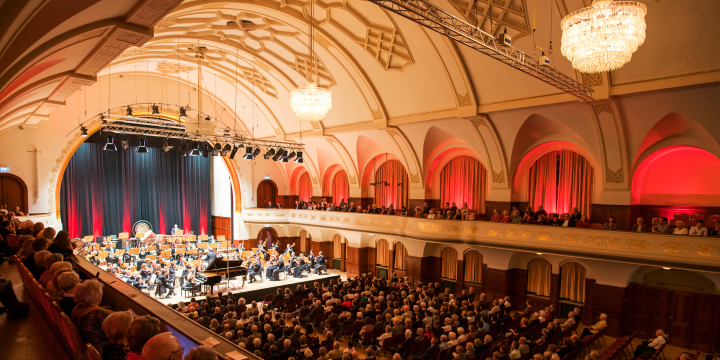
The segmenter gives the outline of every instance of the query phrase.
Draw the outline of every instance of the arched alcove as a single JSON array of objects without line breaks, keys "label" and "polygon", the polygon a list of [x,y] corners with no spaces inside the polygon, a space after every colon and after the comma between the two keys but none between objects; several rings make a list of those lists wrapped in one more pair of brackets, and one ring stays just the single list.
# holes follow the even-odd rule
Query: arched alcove
[{"label": "arched alcove", "polygon": [[473,157],[468,155],[461,155],[451,159],[441,168],[439,185],[441,205],[447,202],[452,204],[455,203],[458,208],[462,208],[464,203],[468,203],[468,208],[476,213],[484,213],[487,182],[487,173],[485,167],[480,161]]},{"label": "arched alcove", "polygon": [[552,265],[547,260],[540,258],[534,258],[527,262],[527,292],[540,296],[550,296],[551,292],[551,287]]},{"label": "arched alcove", "polygon": [[274,181],[270,180],[263,180],[258,184],[257,189],[257,206],[260,208],[265,208],[269,206],[269,202],[270,204],[275,205],[277,201],[278,190],[277,186]]},{"label": "arched alcove", "polygon": [[483,256],[479,251],[475,250],[469,250],[464,253],[464,259],[463,263],[464,267],[464,274],[463,281],[467,283],[474,284],[482,284],[482,276]]}]

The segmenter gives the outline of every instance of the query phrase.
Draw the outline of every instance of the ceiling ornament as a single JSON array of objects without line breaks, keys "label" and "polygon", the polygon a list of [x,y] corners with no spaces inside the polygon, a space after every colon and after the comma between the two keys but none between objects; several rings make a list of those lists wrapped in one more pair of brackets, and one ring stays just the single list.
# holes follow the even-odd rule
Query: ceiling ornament
[{"label": "ceiling ornament", "polygon": [[594,0],[590,7],[584,8],[569,14],[561,20],[561,27],[563,32],[561,50],[563,55],[571,61],[573,68],[583,73],[599,73],[618,69],[630,61],[632,55],[644,41],[646,28],[645,17],[647,9],[644,4],[632,1]]},{"label": "ceiling ornament", "polygon": [[308,81],[305,87],[300,87],[290,91],[290,104],[295,114],[300,120],[309,121],[319,121],[324,119],[332,107],[332,94],[331,90],[318,87],[312,75],[316,63],[315,58],[313,34],[314,36],[314,0],[310,2],[311,16],[309,20],[310,26],[310,31],[308,39],[310,46],[310,56],[312,59],[312,67],[307,71],[311,76],[307,77]]},{"label": "ceiling ornament", "polygon": [[[524,0],[506,0],[499,4],[493,2],[492,6],[489,6],[490,0],[450,0],[450,2],[463,16],[467,21],[490,34],[497,34],[506,30],[509,35],[514,39],[530,34],[530,29],[529,20],[527,13],[526,4]],[[492,10],[492,19],[490,14]]]},{"label": "ceiling ornament", "polygon": [[195,67],[175,62],[161,61],[156,65],[156,71],[163,73],[170,74],[175,74],[192,71],[196,69]]}]

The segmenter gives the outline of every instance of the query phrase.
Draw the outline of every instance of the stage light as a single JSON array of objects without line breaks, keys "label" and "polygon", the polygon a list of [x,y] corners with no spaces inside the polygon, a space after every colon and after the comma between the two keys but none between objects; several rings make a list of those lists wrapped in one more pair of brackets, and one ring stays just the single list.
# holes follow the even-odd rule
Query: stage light
[{"label": "stage light", "polygon": [[107,121],[104,115],[104,114],[101,113],[100,116],[101,121],[103,125],[108,123],[107,122]]},{"label": "stage light", "polygon": [[221,152],[221,156],[225,156],[232,150],[232,146],[230,144],[226,144]]},{"label": "stage light", "polygon": [[274,148],[271,148],[263,155],[266,160],[275,155],[276,151]]},{"label": "stage light", "polygon": [[123,137],[121,140],[121,146],[123,150],[128,150],[130,146],[127,137]]},{"label": "stage light", "polygon": [[293,161],[296,163],[301,163],[305,162],[303,160],[302,153],[301,151],[297,151],[297,158]]},{"label": "stage light", "polygon": [[163,151],[167,153],[168,152],[173,148],[173,143],[172,139],[167,138],[162,148]]},{"label": "stage light", "polygon": [[160,114],[158,106],[155,104],[153,104],[152,107],[152,115],[158,115]]},{"label": "stage light", "polygon": [[219,156],[221,149],[222,151],[222,146],[220,143],[216,143],[212,151],[212,155],[215,156]]},{"label": "stage light", "polygon": [[211,119],[209,115],[205,117],[206,122],[207,121],[210,121]]},{"label": "stage light", "polygon": [[207,144],[203,144],[202,149],[202,156],[207,158],[208,157],[209,157],[212,147]]},{"label": "stage light", "polygon": [[138,146],[135,150],[139,153],[147,153],[148,151],[146,145],[146,141],[145,137],[140,137],[138,142]]},{"label": "stage light", "polygon": [[230,131],[229,129],[225,129],[224,132],[223,136],[226,137],[230,137]]},{"label": "stage light", "polygon": [[184,107],[180,107],[179,111],[180,113],[179,118],[183,119],[187,118],[186,111],[186,109]]},{"label": "stage light", "polygon": [[294,151],[291,152],[285,157],[286,159],[287,160],[282,162],[288,162],[286,161],[291,160],[296,156],[296,152]]},{"label": "stage light", "polygon": [[127,109],[126,115],[128,116],[132,116],[132,109],[128,104]]},{"label": "stage light", "polygon": [[233,148],[233,149],[229,156],[230,159],[233,160],[236,154],[239,149],[239,148],[236,144]]},{"label": "stage light", "polygon": [[114,135],[109,133],[106,139],[106,143],[104,147],[104,150],[109,151],[117,151],[116,145],[114,143]]},{"label": "stage light", "polygon": [[257,148],[253,151],[253,159],[258,155],[259,155],[261,151],[259,147]]},{"label": "stage light", "polygon": [[88,137],[88,133],[86,128],[83,126],[81,126],[81,137]]},{"label": "stage light", "polygon": [[179,150],[182,156],[187,156],[187,152],[188,148],[186,143],[182,143]]},{"label": "stage light", "polygon": [[243,157],[244,159],[248,159],[253,160],[254,158],[253,153],[253,149],[251,146],[247,146],[249,147],[246,147],[246,153]]},{"label": "stage light", "polygon": [[200,154],[199,148],[199,144],[197,143],[193,143],[193,149],[190,154],[192,156],[199,156]]},{"label": "stage light", "polygon": [[287,151],[288,150],[284,151],[283,155],[280,159],[279,162],[288,162],[288,155],[287,157],[288,153]]},{"label": "stage light", "polygon": [[272,158],[273,161],[278,161],[279,158],[285,154],[285,150],[283,149],[278,149],[276,153]]}]

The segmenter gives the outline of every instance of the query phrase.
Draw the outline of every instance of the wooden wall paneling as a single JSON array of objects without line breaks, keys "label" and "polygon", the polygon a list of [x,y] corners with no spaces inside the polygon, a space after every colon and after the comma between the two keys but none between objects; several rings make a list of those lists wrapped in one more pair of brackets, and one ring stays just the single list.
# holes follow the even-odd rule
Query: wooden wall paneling
[{"label": "wooden wall paneling", "polygon": [[282,208],[287,209],[294,209],[295,207],[295,201],[299,201],[299,196],[295,195],[278,195],[277,200],[281,205]]},{"label": "wooden wall paneling", "polygon": [[334,269],[333,265],[333,242],[331,241],[327,241],[325,242],[320,242],[320,247],[324,254],[326,258],[327,260],[328,258],[327,267],[329,269]]},{"label": "wooden wall paneling", "polygon": [[346,249],[346,254],[347,260],[345,265],[348,278],[349,277],[356,277],[361,274],[360,269],[360,252],[358,248],[347,246]]},{"label": "wooden wall paneling", "polygon": [[638,338],[647,339],[650,333],[651,323],[652,296],[652,292],[650,288],[633,283],[631,286],[632,291],[631,312],[630,331],[635,332]]},{"label": "wooden wall paneling", "polygon": [[584,305],[582,309],[581,318],[581,323],[587,326],[592,322],[593,315],[595,310],[594,307],[595,304],[594,299],[594,285],[596,281],[593,279],[589,279],[585,278],[585,301]]},{"label": "wooden wall paneling", "polygon": [[346,268],[347,248],[347,244],[345,243],[341,243],[341,268],[340,270],[345,272],[347,271]]},{"label": "wooden wall paneling", "polygon": [[[507,273],[505,270],[501,270],[488,268],[483,263],[483,291],[486,295],[486,299],[489,301],[502,298],[507,295]],[[511,301],[511,303],[515,303],[517,306],[521,305]]]},{"label": "wooden wall paneling", "polygon": [[412,282],[413,286],[415,286],[422,281],[422,258],[416,257],[408,256],[406,262],[406,275]]},{"label": "wooden wall paneling", "polygon": [[707,220],[712,215],[720,214],[720,207],[679,206],[657,205],[632,205],[630,210],[631,224],[634,224],[637,217],[643,217],[645,223],[650,224],[653,217],[666,217],[669,219],[673,219],[673,214],[685,214],[690,215],[697,214],[704,215]]},{"label": "wooden wall paneling", "polygon": [[[515,268],[507,270],[508,282],[508,294],[511,298],[511,304],[515,304],[517,305],[516,309],[520,309],[520,305],[524,307],[524,305],[527,299],[526,295],[527,291],[527,269],[522,269]],[[533,307],[538,308],[538,305],[534,304],[533,303]]]},{"label": "wooden wall paneling", "polygon": [[588,285],[591,289],[586,292],[585,308],[583,310],[583,323],[590,325],[595,323],[599,320],[599,316],[604,312],[608,317],[607,322],[608,324],[606,332],[611,336],[622,336],[624,328],[623,323],[625,307],[626,288],[597,284],[593,279]]},{"label": "wooden wall paneling", "polygon": [[[606,222],[609,216],[613,216],[618,227],[618,230],[630,230],[635,221],[631,219],[631,212],[630,205],[615,205],[591,204],[589,218],[591,222],[604,224]],[[650,220],[645,223],[650,223]]]},{"label": "wooden wall paneling", "polygon": [[367,268],[366,272],[370,272],[375,276],[377,276],[376,265],[376,248],[366,248],[367,250]]},{"label": "wooden wall paneling", "polygon": [[395,250],[394,252],[394,247],[391,243],[389,251],[388,252],[388,268],[389,278],[391,278],[394,271],[395,265],[394,256]]},{"label": "wooden wall paneling", "polygon": [[212,234],[216,239],[220,235],[224,235],[227,239],[231,239],[231,221],[230,217],[226,217],[212,216]]},{"label": "wooden wall paneling", "polygon": [[486,216],[487,220],[488,218],[489,220],[493,213],[493,209],[497,209],[501,215],[504,209],[509,211],[511,208],[511,202],[491,201],[486,201],[485,204],[485,209],[484,209]]},{"label": "wooden wall paneling", "polygon": [[694,294],[689,292],[684,292],[676,291],[672,293],[672,298],[670,312],[670,317],[668,320],[669,327],[665,328],[671,335],[668,341],[669,344],[679,346],[684,348],[688,348],[690,343],[691,331],[690,326],[692,322],[694,302]]},{"label": "wooden wall paneling", "polygon": [[363,209],[367,209],[367,206],[373,204],[374,200],[373,198],[365,197],[352,197],[348,199],[348,202],[354,202],[356,207],[359,206],[357,205],[362,206]]},{"label": "wooden wall paneling", "polygon": [[544,309],[552,304],[551,300],[548,297],[538,296],[534,294],[527,294],[526,292],[525,299],[529,301],[530,301],[533,307],[539,310]]},{"label": "wooden wall paneling", "polygon": [[[312,241],[310,241],[310,245],[309,249],[314,250],[314,252],[317,256],[320,250],[321,251],[322,251],[321,244],[320,242]],[[329,255],[323,251],[326,259],[330,259],[332,258],[332,254],[329,254]]]},{"label": "wooden wall paneling", "polygon": [[654,336],[655,330],[660,329],[668,329],[672,308],[671,309],[672,295],[671,291],[664,289],[651,287],[652,295],[652,316],[650,334]]},{"label": "wooden wall paneling", "polygon": [[551,274],[551,285],[550,304],[553,305],[555,310],[559,310],[558,306],[559,302],[560,282],[560,278],[559,274]]},{"label": "wooden wall paneling", "polygon": [[440,282],[441,266],[441,257],[428,256],[421,259],[421,268],[420,273],[421,281],[426,284]]}]

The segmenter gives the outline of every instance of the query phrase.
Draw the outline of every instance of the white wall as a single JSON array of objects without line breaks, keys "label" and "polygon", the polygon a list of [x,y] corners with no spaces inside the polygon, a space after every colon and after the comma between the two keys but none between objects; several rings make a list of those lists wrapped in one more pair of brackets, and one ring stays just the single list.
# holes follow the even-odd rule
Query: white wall
[{"label": "white wall", "polygon": [[211,212],[213,216],[230,217],[233,210],[232,188],[232,184],[227,167],[222,159],[218,157],[213,157],[211,163],[211,192],[212,196],[211,203]]}]

